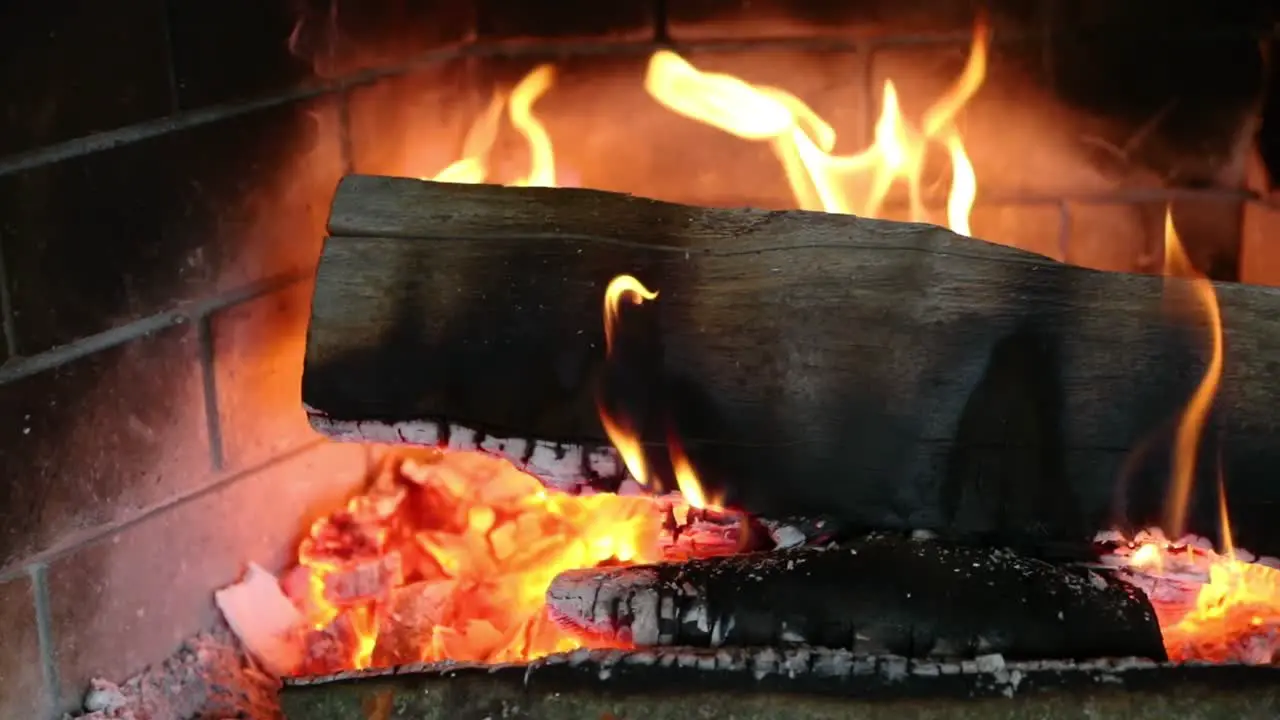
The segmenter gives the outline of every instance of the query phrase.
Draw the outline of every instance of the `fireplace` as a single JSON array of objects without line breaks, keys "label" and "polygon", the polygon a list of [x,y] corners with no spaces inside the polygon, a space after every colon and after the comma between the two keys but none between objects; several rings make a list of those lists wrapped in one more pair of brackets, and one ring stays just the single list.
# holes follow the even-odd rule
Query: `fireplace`
[{"label": "fireplace", "polygon": [[[310,429],[298,395],[315,266],[335,185],[346,172],[432,178],[464,157],[466,137],[494,100],[544,64],[553,67],[552,82],[532,108],[552,144],[557,184],[628,192],[693,205],[782,209],[798,206],[774,151],[671,111],[646,91],[643,80],[654,50],[669,49],[698,68],[785,90],[804,100],[835,131],[842,154],[873,145],[887,78],[893,80],[904,117],[916,121],[966,66],[978,3],[628,2],[601,8],[477,0],[467,3],[318,3],[145,4],[108,10],[86,3],[53,11],[6,10],[5,128],[0,145],[0,261],[2,462],[0,717],[48,717],[78,707],[92,677],[120,679],[168,656],[184,638],[217,622],[211,593],[239,578],[248,560],[285,572],[312,522],[334,511],[386,462],[380,444],[330,442]],[[1243,1],[1208,12],[1198,3],[1073,4],[989,3],[990,48],[983,86],[954,120],[978,180],[971,234],[1086,267],[1159,274],[1167,207],[1197,268],[1214,278],[1280,286],[1280,259],[1267,240],[1280,226],[1266,177],[1278,165],[1273,96],[1267,97],[1270,16]],[[486,159],[492,183],[530,175],[530,143],[503,118]],[[944,153],[925,164],[923,184],[932,222],[943,223],[951,168]],[[1193,356],[1175,395],[1189,396],[1204,361]],[[1264,517],[1276,508],[1233,497],[1235,513]],[[903,195],[885,201],[885,216],[910,214]],[[553,458],[539,467],[549,477],[564,469]]]}]

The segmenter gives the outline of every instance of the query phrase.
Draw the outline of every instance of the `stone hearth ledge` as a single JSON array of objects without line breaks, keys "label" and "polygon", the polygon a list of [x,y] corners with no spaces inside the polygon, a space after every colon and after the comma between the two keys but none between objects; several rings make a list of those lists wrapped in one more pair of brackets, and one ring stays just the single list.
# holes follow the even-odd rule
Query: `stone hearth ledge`
[{"label": "stone hearth ledge", "polygon": [[1272,720],[1280,716],[1280,668],[1237,665],[1161,664],[1134,658],[1080,662],[1052,661],[1007,662],[997,654],[963,662],[914,661],[896,656],[858,657],[848,652],[811,648],[704,651],[673,648],[654,652],[581,650],[520,665],[419,664],[286,680],[280,699],[287,720],[346,720],[357,717],[384,720],[601,720],[676,720],[726,718],[737,720],[901,720],[906,717],[933,720],[1075,720],[1083,716],[1097,720]]}]

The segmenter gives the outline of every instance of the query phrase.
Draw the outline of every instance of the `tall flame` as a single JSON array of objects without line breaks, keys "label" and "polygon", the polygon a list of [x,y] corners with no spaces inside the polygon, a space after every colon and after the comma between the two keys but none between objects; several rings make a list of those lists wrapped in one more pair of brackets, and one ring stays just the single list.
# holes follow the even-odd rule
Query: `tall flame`
[{"label": "tall flame", "polygon": [[[598,405],[599,416],[607,437],[620,454],[627,469],[635,480],[644,486],[649,480],[648,470],[639,436],[627,418],[620,414],[616,417],[607,412],[601,401]],[[619,316],[619,306],[624,300],[637,305],[645,301],[651,301],[657,298],[658,294],[649,290],[638,280],[632,276],[623,274],[613,278],[606,288],[603,304],[603,314],[606,349],[606,362],[611,361],[613,356],[615,331]]]},{"label": "tall flame", "polygon": [[1184,532],[1187,506],[1194,481],[1198,444],[1221,379],[1223,365],[1224,343],[1219,304],[1212,283],[1194,268],[1186,254],[1173,223],[1171,211],[1167,209],[1164,222],[1165,276],[1186,279],[1211,329],[1211,355],[1204,375],[1186,406],[1177,428],[1172,461],[1171,486],[1166,500],[1165,527],[1174,538],[1179,536]]},{"label": "tall flame", "polygon": [[754,85],[729,74],[701,71],[672,51],[660,50],[651,57],[644,85],[649,94],[672,111],[747,140],[769,142],[781,163],[798,205],[804,209],[878,216],[894,184],[906,183],[912,221],[931,221],[920,188],[928,146],[939,143],[951,158],[952,178],[946,206],[946,222],[955,232],[970,234],[969,216],[977,194],[976,176],[955,123],[956,117],[981,86],[986,74],[989,29],[985,18],[979,18],[967,64],[953,85],[924,112],[919,128],[903,119],[895,84],[890,79],[884,82],[881,113],[875,125],[872,146],[852,155],[835,155],[836,131],[802,100],[781,89]]},{"label": "tall flame", "polygon": [[545,63],[531,71],[512,89],[509,97],[501,91],[495,92],[487,108],[472,124],[464,140],[462,157],[431,177],[435,181],[468,184],[477,184],[492,180],[489,157],[501,126],[502,112],[505,106],[511,124],[525,139],[529,148],[529,170],[527,174],[510,182],[512,186],[535,186],[552,187],[557,185],[553,145],[546,129],[532,112],[532,106],[552,87],[554,80],[554,67]]}]

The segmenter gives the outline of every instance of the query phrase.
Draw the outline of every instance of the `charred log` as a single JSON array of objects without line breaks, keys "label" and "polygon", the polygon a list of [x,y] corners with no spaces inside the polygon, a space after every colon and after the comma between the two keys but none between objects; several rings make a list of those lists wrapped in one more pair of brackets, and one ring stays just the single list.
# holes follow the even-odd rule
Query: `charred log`
[{"label": "charred log", "polygon": [[857,657],[848,651],[793,647],[787,650],[753,649],[626,651],[577,651],[524,664],[498,667],[418,664],[392,669],[345,672],[325,677],[286,679],[280,700],[287,720],[343,720],[354,717],[485,719],[503,717],[519,720],[572,720],[610,717],[661,720],[708,718],[823,720],[898,720],[907,717],[989,720],[1011,718],[1125,720],[1273,720],[1280,709],[1280,669],[1236,666],[1174,666],[1135,659],[1007,662],[998,655],[957,663],[913,660],[896,656]]},{"label": "charred log", "polygon": [[1156,614],[1144,594],[1124,582],[1096,572],[1073,570],[1004,551],[888,536],[875,536],[853,543],[821,549],[757,553],[654,565],[577,570],[560,574],[548,588],[548,610],[558,623],[586,635],[650,646],[728,647],[810,645],[850,649],[859,654],[887,653],[912,657],[974,657],[995,652],[1011,658],[1074,659],[1102,656],[1141,656],[1161,660],[1166,658]]},{"label": "charred log", "polygon": [[[501,453],[530,453],[529,471],[559,478],[588,464],[590,449],[606,445],[595,406],[599,390],[632,413],[661,482],[670,479],[663,445],[669,431],[677,433],[706,486],[730,505],[768,516],[826,516],[851,526],[989,535],[1004,542],[1019,536],[1082,541],[1120,522],[1134,528],[1159,523],[1165,500],[1172,423],[1203,373],[1204,333],[1167,301],[1191,296],[1180,280],[1086,270],[933,227],[817,213],[701,209],[588,190],[465,186],[356,175],[341,182],[315,286],[302,396],[317,429],[373,440],[452,445],[449,428],[464,425],[485,438],[534,438],[581,453],[546,470],[532,458],[544,444],[517,439]],[[1280,421],[1270,386],[1280,348],[1280,291],[1222,283],[1218,286],[1228,345],[1224,377],[1202,456],[1222,460],[1229,496],[1249,499],[1234,506],[1233,525],[1241,545],[1280,555],[1272,519],[1280,508],[1280,486],[1271,477],[1280,457],[1270,429]],[[622,317],[630,336],[625,367],[605,367],[600,303],[606,284],[618,273],[633,274],[661,295]],[[1190,499],[1189,532],[1218,534],[1212,461]],[[1130,450],[1152,435],[1139,458]]]}]

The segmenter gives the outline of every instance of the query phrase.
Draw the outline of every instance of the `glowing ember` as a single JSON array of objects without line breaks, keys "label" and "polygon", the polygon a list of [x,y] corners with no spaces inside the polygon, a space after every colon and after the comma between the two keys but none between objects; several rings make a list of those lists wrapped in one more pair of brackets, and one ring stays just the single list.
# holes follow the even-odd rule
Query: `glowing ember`
[{"label": "glowing ember", "polygon": [[[545,489],[538,481],[504,461],[479,454],[431,452],[413,458],[391,460],[368,492],[352,500],[347,508],[317,522],[299,549],[300,563],[311,572],[313,591],[307,601],[313,623],[322,630],[341,622],[357,639],[343,663],[362,668],[378,660],[375,645],[415,646],[416,657],[393,657],[396,662],[443,660],[497,662],[521,660],[578,647],[580,643],[547,622],[543,596],[552,578],[564,570],[591,567],[604,563],[651,562],[661,559],[663,508],[655,498],[612,495],[572,496]],[[409,624],[404,631],[424,633],[411,638],[380,638],[379,631],[403,619],[389,616],[398,608],[421,604],[428,595],[432,605],[427,622]]]},{"label": "glowing ember", "polygon": [[1174,543],[1168,541],[1160,530],[1152,529],[1138,534],[1131,542],[1123,544],[1104,560],[1121,569],[1124,576],[1147,593],[1155,608],[1169,657],[1176,661],[1199,660],[1261,664],[1275,662],[1280,651],[1280,569],[1252,561],[1249,555],[1231,550],[1217,552],[1206,542],[1191,538]]}]

